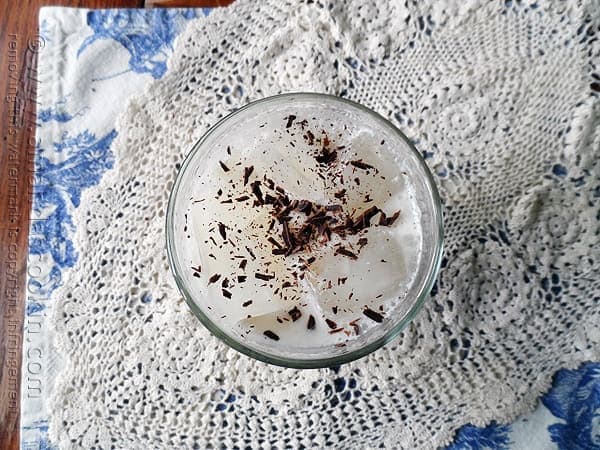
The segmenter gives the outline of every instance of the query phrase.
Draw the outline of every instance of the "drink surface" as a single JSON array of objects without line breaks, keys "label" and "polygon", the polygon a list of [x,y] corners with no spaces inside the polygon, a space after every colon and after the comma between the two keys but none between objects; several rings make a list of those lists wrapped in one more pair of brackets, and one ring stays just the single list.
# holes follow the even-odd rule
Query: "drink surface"
[{"label": "drink surface", "polygon": [[397,149],[398,142],[391,135],[340,111],[316,111],[308,107],[288,107],[265,112],[250,118],[228,133],[213,137],[213,145],[196,173],[185,216],[185,226],[178,232],[185,241],[198,305],[222,330],[242,341],[260,346],[289,348],[293,351],[331,346],[344,347],[360,340],[388,322],[395,309],[405,301],[419,263],[422,236],[420,215],[409,174]]}]

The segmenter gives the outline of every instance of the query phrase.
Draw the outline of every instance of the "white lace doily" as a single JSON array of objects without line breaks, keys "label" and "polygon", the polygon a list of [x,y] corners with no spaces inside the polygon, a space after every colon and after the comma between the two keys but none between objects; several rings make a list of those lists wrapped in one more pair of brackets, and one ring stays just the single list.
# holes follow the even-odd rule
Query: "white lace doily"
[{"label": "white lace doily", "polygon": [[[430,448],[448,443],[457,427],[469,422],[480,426],[494,419],[504,422],[532,407],[556,370],[600,357],[600,163],[599,46],[600,6],[597,2],[411,2],[315,1],[295,2],[238,0],[233,6],[192,23],[179,40],[167,75],[133,101],[119,121],[119,133],[114,146],[116,165],[95,188],[87,190],[76,213],[78,262],[63,286],[55,292],[54,341],[69,362],[56,383],[50,427],[51,439],[65,448],[242,448],[249,447]],[[436,176],[444,203],[447,239],[443,268],[431,299],[400,337],[372,355],[336,369],[298,371],[270,366],[243,356],[209,335],[188,309],[178,293],[167,264],[164,232],[167,197],[179,165],[188,149],[218,118],[253,99],[288,91],[318,91],[345,96],[369,106],[389,118],[414,141]]]}]

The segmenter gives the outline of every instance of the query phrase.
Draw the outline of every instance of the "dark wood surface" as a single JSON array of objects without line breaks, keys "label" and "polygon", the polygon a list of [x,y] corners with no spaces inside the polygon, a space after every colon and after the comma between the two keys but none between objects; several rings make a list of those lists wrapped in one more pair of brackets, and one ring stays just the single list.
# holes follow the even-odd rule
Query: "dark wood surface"
[{"label": "dark wood surface", "polygon": [[35,129],[36,59],[44,44],[39,38],[37,21],[39,7],[49,5],[94,8],[180,6],[224,6],[232,0],[147,0],[144,6],[144,0],[0,0],[0,108],[2,123],[0,154],[0,412],[0,450],[15,450],[19,448],[19,416],[22,334],[24,302],[26,293],[25,284],[27,265],[27,248],[31,200]]}]

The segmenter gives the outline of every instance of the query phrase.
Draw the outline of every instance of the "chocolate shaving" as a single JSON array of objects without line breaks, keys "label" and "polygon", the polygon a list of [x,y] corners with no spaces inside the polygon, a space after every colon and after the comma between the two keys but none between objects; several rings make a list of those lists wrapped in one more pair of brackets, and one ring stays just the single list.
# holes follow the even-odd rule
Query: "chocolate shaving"
[{"label": "chocolate shaving", "polygon": [[294,322],[298,320],[302,315],[301,311],[296,307],[295,307],[289,311],[288,312],[288,313]]},{"label": "chocolate shaving", "polygon": [[221,201],[222,205],[223,204],[233,203],[233,200],[232,199],[229,199]]},{"label": "chocolate shaving", "polygon": [[260,188],[261,182],[257,180],[251,183],[252,192],[255,195],[257,199],[259,204],[262,205],[264,204],[264,201],[262,192]]},{"label": "chocolate shaving", "polygon": [[275,278],[275,275],[271,275],[259,273],[255,273],[255,278],[265,281],[269,281],[274,278]]},{"label": "chocolate shaving", "polygon": [[356,334],[358,335],[360,331],[360,328],[357,322],[361,319],[359,318],[356,319],[348,323],[353,327],[353,328]]},{"label": "chocolate shaving", "polygon": [[336,322],[332,321],[334,320],[329,319],[325,319],[326,322],[328,326],[332,329],[336,329],[338,327],[336,323]]},{"label": "chocolate shaving", "polygon": [[330,329],[329,334],[332,334],[340,332],[344,330],[344,328],[337,328],[333,330],[331,330]]},{"label": "chocolate shaving", "polygon": [[250,197],[247,195],[243,195],[234,199],[238,202],[240,202],[245,201],[249,199]]},{"label": "chocolate shaving", "polygon": [[291,127],[293,123],[296,118],[296,116],[294,115],[290,115],[287,117],[287,121],[286,128],[290,128]]},{"label": "chocolate shaving", "polygon": [[230,154],[231,156],[231,149],[229,145],[226,150],[229,156]]},{"label": "chocolate shaving", "polygon": [[239,267],[241,270],[245,269],[245,268],[247,264],[247,260],[245,259],[244,259],[240,262]]},{"label": "chocolate shaving", "polygon": [[324,223],[329,217],[326,213],[325,211],[319,211],[319,212],[312,216],[307,219],[308,224],[309,223],[318,225],[320,223]]},{"label": "chocolate shaving", "polygon": [[334,197],[338,199],[342,199],[345,195],[346,193],[346,189],[342,189],[334,194]]},{"label": "chocolate shaving", "polygon": [[221,161],[219,161],[219,163],[224,172],[229,172],[230,169]]},{"label": "chocolate shaving", "polygon": [[283,205],[288,206],[290,203],[289,197],[286,195],[284,195],[280,197],[280,200]]},{"label": "chocolate shaving", "polygon": [[246,307],[253,303],[253,300],[249,300],[245,302],[242,305],[242,307]]},{"label": "chocolate shaving", "polygon": [[225,278],[223,279],[221,284],[223,288],[227,288],[229,286],[229,282],[228,278]]},{"label": "chocolate shaving", "polygon": [[245,246],[245,248],[252,258],[254,261],[256,258],[256,257],[254,253],[252,251],[248,246]]},{"label": "chocolate shaving", "polygon": [[246,186],[248,182],[249,178],[252,173],[254,169],[253,165],[249,167],[246,167],[244,170],[244,186]]},{"label": "chocolate shaving", "polygon": [[263,334],[267,337],[273,340],[277,341],[279,340],[279,336],[270,330],[265,330]]},{"label": "chocolate shaving", "polygon": [[[291,199],[281,186],[276,186],[272,180],[263,175],[262,181],[256,180],[250,183],[255,199],[254,206],[270,205],[272,217],[267,231],[272,235],[266,235],[266,240],[272,245],[271,254],[279,256],[287,256],[299,252],[310,251],[314,245],[321,245],[332,239],[333,233],[342,238],[354,235],[371,226],[371,220],[376,214],[381,213],[380,224],[394,223],[395,217],[387,218],[377,206],[372,206],[358,215],[345,213],[342,204],[321,205],[305,199]],[[329,140],[324,130],[322,141],[323,146],[316,158],[320,163],[330,163],[338,156],[328,148]],[[339,245],[335,253],[356,260],[359,251]],[[302,279],[309,264],[315,261],[314,255],[302,261],[306,264],[297,267],[302,272],[294,276]],[[360,160],[352,161],[354,166],[366,169],[373,167]],[[358,250],[367,244],[367,239],[363,237],[358,240]],[[254,168],[252,166],[245,169],[245,184]],[[272,233],[276,223],[281,224],[280,235]],[[336,198],[343,198],[347,191],[343,189],[335,194]],[[224,238],[226,237],[224,225],[219,225],[219,230]],[[250,198],[247,196],[236,197],[236,201],[243,201]],[[250,248],[245,247],[253,259],[257,258]],[[269,193],[262,193],[265,186],[270,189]],[[267,281],[273,278],[266,276],[263,280]],[[268,227],[259,224],[259,228],[265,229]],[[293,212],[302,213],[301,217]],[[345,198],[341,203],[346,203]]]},{"label": "chocolate shaving", "polygon": [[325,147],[321,150],[321,151],[315,158],[318,163],[326,165],[329,165],[335,161],[337,157],[337,151],[333,150],[333,151]]},{"label": "chocolate shaving", "polygon": [[288,223],[287,222],[283,222],[282,227],[283,225],[283,231],[282,236],[287,247],[289,252],[291,253],[295,245],[294,244],[294,240],[290,234],[289,229]]},{"label": "chocolate shaving", "polygon": [[383,321],[383,315],[367,307],[363,312],[364,315],[372,320],[377,322],[380,323]]},{"label": "chocolate shaving", "polygon": [[268,241],[272,244],[278,249],[283,249],[283,246],[277,241],[272,237],[270,236],[268,239]]},{"label": "chocolate shaving", "polygon": [[248,276],[242,275],[238,275],[237,278],[238,283],[242,283],[246,281],[247,277]]},{"label": "chocolate shaving", "polygon": [[398,210],[390,217],[386,217],[385,213],[382,210],[381,215],[379,221],[379,225],[386,226],[390,226],[396,221],[400,214],[400,211]]},{"label": "chocolate shaving", "polygon": [[308,321],[307,324],[307,329],[311,330],[315,328],[316,321],[313,315],[309,315]]},{"label": "chocolate shaving", "polygon": [[338,311],[338,307],[337,306],[333,306],[332,309],[333,314],[337,314]]},{"label": "chocolate shaving", "polygon": [[307,215],[311,215],[313,205],[311,201],[306,200],[302,200],[300,201],[299,201],[296,207],[297,210]]},{"label": "chocolate shaving", "polygon": [[300,230],[297,235],[297,240],[300,244],[302,247],[308,244],[309,243],[314,232],[314,227],[310,224],[305,224]]},{"label": "chocolate shaving", "polygon": [[355,260],[358,258],[356,254],[342,246],[337,248],[336,247],[335,254],[340,254],[344,256],[348,257],[354,260]]},{"label": "chocolate shaving", "polygon": [[231,292],[225,289],[222,289],[222,292],[223,296],[229,299],[233,296],[232,295]]},{"label": "chocolate shaving", "polygon": [[219,232],[223,239],[226,240],[226,227],[223,223],[219,222],[218,224]]},{"label": "chocolate shaving", "polygon": [[350,161],[350,164],[355,167],[365,170],[371,169],[375,168],[373,166],[363,162],[361,158],[360,160],[356,160]]},{"label": "chocolate shaving", "polygon": [[196,267],[191,266],[191,269],[194,271],[193,276],[199,278],[200,276],[201,270],[201,266],[199,265]]},{"label": "chocolate shaving", "polygon": [[208,285],[209,283],[209,285],[218,281],[221,276],[220,274],[213,274],[209,279]]},{"label": "chocolate shaving", "polygon": [[371,218],[377,214],[380,210],[377,206],[372,206],[359,215],[353,222],[352,226],[355,232],[359,231],[370,226],[370,222]]}]

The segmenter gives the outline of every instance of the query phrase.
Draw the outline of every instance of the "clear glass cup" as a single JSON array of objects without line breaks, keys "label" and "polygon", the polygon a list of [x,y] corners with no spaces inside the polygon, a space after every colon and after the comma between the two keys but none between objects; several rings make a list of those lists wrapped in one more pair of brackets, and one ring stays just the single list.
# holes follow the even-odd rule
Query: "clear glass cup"
[{"label": "clear glass cup", "polygon": [[[434,283],[440,266],[443,246],[443,225],[441,204],[435,182],[421,155],[403,133],[387,120],[371,110],[357,103],[333,96],[311,93],[293,93],[270,97],[248,104],[219,121],[195,144],[183,162],[171,191],[166,218],[167,250],[171,269],[178,287],[192,311],[209,331],[233,348],[249,356],[268,363],[295,368],[315,368],[335,366],[360,358],[376,350],[394,338],[415,316],[427,298]],[[420,221],[422,240],[420,256],[415,275],[402,300],[390,311],[386,313],[386,319],[368,332],[354,339],[344,346],[329,345],[306,348],[295,348],[291,346],[272,345],[246,341],[233,330],[227,329],[206,307],[207,294],[197,287],[190,266],[189,247],[182,235],[187,222],[186,212],[195,181],[205,168],[207,157],[233,133],[255,133],[248,126],[249,122],[256,123],[256,118],[268,112],[279,111],[283,114],[292,114],[297,108],[308,109],[317,115],[326,111],[347,117],[349,122],[356,122],[393,141],[394,150],[403,161],[403,168],[414,188],[414,197],[420,210]]]}]

